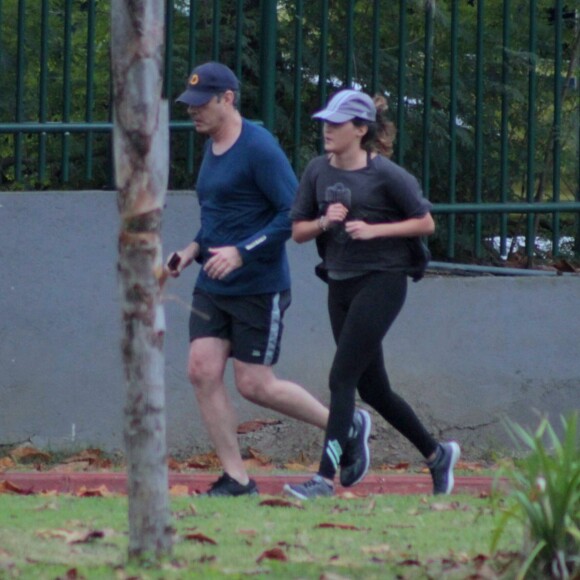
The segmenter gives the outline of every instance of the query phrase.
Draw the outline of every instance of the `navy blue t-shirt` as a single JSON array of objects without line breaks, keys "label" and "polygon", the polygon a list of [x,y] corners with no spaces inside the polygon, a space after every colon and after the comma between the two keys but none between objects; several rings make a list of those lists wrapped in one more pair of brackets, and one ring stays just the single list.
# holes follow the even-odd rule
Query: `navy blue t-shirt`
[{"label": "navy blue t-shirt", "polygon": [[202,264],[210,257],[209,248],[234,245],[239,251],[244,264],[222,280],[210,279],[202,269],[195,286],[209,293],[232,295],[247,295],[282,291],[290,288],[290,276],[285,244],[291,234],[291,223],[289,214],[298,184],[296,177],[284,153],[274,138],[265,128],[243,119],[241,135],[231,148],[221,155],[212,153],[211,140],[207,142],[197,181],[196,189],[201,209],[201,227],[195,239],[200,245],[201,251],[199,260]]}]

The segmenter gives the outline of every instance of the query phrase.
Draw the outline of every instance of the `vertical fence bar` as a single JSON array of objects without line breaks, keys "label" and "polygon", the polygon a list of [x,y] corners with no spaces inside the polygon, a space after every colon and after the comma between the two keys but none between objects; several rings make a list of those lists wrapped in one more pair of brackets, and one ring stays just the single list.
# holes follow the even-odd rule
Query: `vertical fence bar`
[{"label": "vertical fence bar", "polygon": [[[555,7],[554,36],[554,90],[553,88],[554,102],[553,135],[553,172],[552,176],[553,194],[553,202],[560,202],[561,137],[561,119],[562,97],[562,48],[563,0],[556,0]],[[552,248],[553,256],[558,256],[560,253],[560,214],[556,210],[553,215],[552,226]]]},{"label": "vertical fence bar", "polygon": [[[536,72],[537,60],[536,49],[537,51],[537,38],[536,34],[537,26],[537,0],[530,0],[529,27],[529,49],[528,96],[528,116],[527,120],[528,128],[527,159],[527,180],[526,201],[531,204],[534,198],[535,176],[535,156],[536,134],[536,106],[537,78]],[[530,263],[533,256],[535,244],[534,219],[534,214],[528,213],[526,223],[526,255]]]},{"label": "vertical fence bar", "polygon": [[405,117],[406,70],[407,48],[407,23],[406,0],[400,0],[399,5],[399,50],[398,73],[397,106],[397,136],[396,161],[399,165],[403,165],[405,152],[405,129],[404,125]]},{"label": "vertical fence bar", "polygon": [[[175,11],[174,0],[166,0],[165,21],[165,38],[164,73],[164,80],[162,94],[162,98],[167,98],[173,95],[173,69],[172,65],[173,57],[174,31],[174,19]],[[169,103],[170,112],[173,107],[173,99],[170,99],[170,105]]]},{"label": "vertical fence bar", "polygon": [[[580,95],[579,93],[577,111],[575,120],[576,124],[576,149],[577,153],[576,176],[576,186],[575,201],[580,203]],[[576,225],[574,249],[574,253],[576,257],[580,257],[580,212],[577,212],[575,219]],[[577,82],[579,80],[577,76]]]},{"label": "vertical fence bar", "polygon": [[[478,0],[477,5],[476,76],[476,117],[475,140],[475,201],[478,205],[482,203],[483,178],[483,98],[484,100],[483,81],[484,43],[484,0]],[[476,257],[481,257],[482,235],[482,215],[476,212],[475,217],[474,246],[474,252]]]},{"label": "vertical fence bar", "polygon": [[[327,98],[328,55],[327,52],[328,47],[329,29],[328,12],[329,14],[329,0],[321,0],[320,25],[319,68],[319,105],[321,109],[326,102]],[[318,146],[318,151],[322,152],[324,148],[320,130],[319,129]]]},{"label": "vertical fence bar", "polygon": [[[17,52],[16,98],[15,111],[16,122],[24,122],[24,93],[25,71],[24,46],[25,42],[25,15],[26,9],[25,4],[25,0],[19,0],[18,9],[18,18],[17,27],[18,31]],[[15,177],[15,181],[19,182],[22,181],[23,146],[23,137],[21,133],[16,133],[14,137]]]},{"label": "vertical fence bar", "polygon": [[380,0],[374,0],[373,7],[373,21],[372,44],[372,60],[371,83],[371,90],[373,95],[378,92],[379,86],[379,74],[380,52],[380,7],[381,5]]},{"label": "vertical fence bar", "polygon": [[[39,84],[39,111],[38,109],[39,122],[44,123],[47,121],[47,97],[48,75],[48,46],[49,24],[49,17],[48,0],[42,0],[41,7],[40,51]],[[43,183],[46,175],[46,162],[47,132],[41,132],[38,137],[38,179],[41,184]]]},{"label": "vertical fence bar", "polygon": [[[94,94],[95,49],[95,0],[88,0],[87,27],[87,49],[86,88],[85,117],[85,121],[89,124],[93,122]],[[86,171],[85,176],[87,180],[91,180],[93,176],[93,132],[87,131],[85,138],[85,151]]]},{"label": "vertical fence bar", "polygon": [[294,50],[295,54],[294,59],[294,107],[293,150],[292,157],[293,167],[296,173],[300,174],[300,155],[301,133],[301,116],[302,64],[303,28],[303,0],[295,0],[295,46]]},{"label": "vertical fence bar", "polygon": [[277,37],[277,4],[276,0],[262,0],[262,32],[261,39],[262,43],[260,53],[260,71],[261,75],[260,86],[260,93],[262,120],[266,128],[272,131],[274,127],[274,121],[275,79],[276,65],[275,60]]},{"label": "vertical fence bar", "polygon": [[329,0],[322,0],[321,4],[320,25],[320,47],[319,70],[320,107],[323,107],[327,99],[327,87],[328,65],[328,53],[327,53],[329,34],[329,22],[328,18],[329,8]]},{"label": "vertical fence bar", "polygon": [[212,32],[212,59],[216,61],[219,60],[220,33],[221,15],[221,0],[213,0],[213,9]]},{"label": "vertical fence bar", "polygon": [[[575,184],[576,182],[575,201],[580,203],[580,91],[577,91],[576,103],[577,103],[574,121],[576,125],[575,128],[576,144],[576,159],[577,157],[576,167]],[[578,258],[580,258],[580,212],[577,212],[575,218],[574,255]],[[578,88],[580,81],[580,61],[576,61],[576,85]],[[580,12],[576,11],[576,31],[580,32]]]},{"label": "vertical fence bar", "polygon": [[[2,63],[4,59],[4,52],[2,34],[3,28],[3,12],[2,8],[3,8],[2,2],[0,2],[0,63]],[[3,175],[3,166],[0,161],[0,184],[2,184],[4,180]]]},{"label": "vertical fence bar", "polygon": [[354,57],[354,10],[355,0],[348,0],[347,5],[346,25],[345,70],[345,86],[352,87],[353,79]]},{"label": "vertical fence bar", "polygon": [[241,79],[242,75],[243,30],[244,26],[243,0],[237,0],[236,7],[235,42],[235,54],[234,71],[239,80]]},{"label": "vertical fence bar", "polygon": [[[116,178],[114,166],[113,138],[112,131],[111,131],[108,136],[107,158],[108,180],[108,185],[109,189],[116,189]],[[113,82],[112,74],[109,74],[108,82],[109,86],[109,102],[114,103]],[[113,107],[108,107],[108,122],[112,124],[113,122]]]},{"label": "vertical fence bar", "polygon": [[430,195],[430,159],[431,149],[430,144],[431,122],[432,100],[433,62],[433,23],[434,13],[433,0],[427,0],[425,7],[425,28],[424,51],[425,59],[424,63],[423,110],[423,143],[422,150],[423,166],[422,179],[423,191],[425,198],[429,199]]},{"label": "vertical fence bar", "polygon": [[[72,0],[65,0],[64,25],[63,70],[63,107],[62,111],[64,123],[70,122],[71,104],[72,97],[71,90],[72,39]],[[66,184],[69,180],[70,174],[69,160],[70,154],[70,133],[64,132],[62,136],[62,169],[61,167],[62,182]]]},{"label": "vertical fence bar", "polygon": [[[500,151],[500,201],[505,204],[508,200],[509,180],[509,109],[510,103],[508,87],[510,78],[510,57],[511,13],[511,0],[504,0],[503,7],[502,42],[502,85],[501,108]],[[507,260],[508,256],[507,245],[508,214],[502,213],[500,217],[500,256],[502,260]]]},{"label": "vertical fence bar", "polygon": [[190,2],[190,7],[188,23],[188,69],[185,74],[190,73],[196,64],[197,56],[196,47],[197,33],[196,35],[198,12],[198,3],[194,1],[195,2]]},{"label": "vertical fence bar", "polygon": [[[458,98],[457,94],[458,76],[458,4],[459,0],[452,0],[451,13],[451,33],[450,56],[450,93],[449,118],[449,204],[455,204],[457,199],[456,190],[457,160],[457,118]],[[456,214],[449,214],[447,220],[448,237],[447,244],[447,257],[451,258],[455,258],[456,224]]]},{"label": "vertical fence bar", "polygon": [[[198,2],[192,1],[190,4],[190,9],[188,23],[188,70],[184,73],[189,75],[189,74],[195,66],[197,57],[196,46],[196,34],[198,14]],[[186,153],[186,165],[187,173],[190,175],[194,173],[194,161],[196,138],[195,130],[187,132]]]}]

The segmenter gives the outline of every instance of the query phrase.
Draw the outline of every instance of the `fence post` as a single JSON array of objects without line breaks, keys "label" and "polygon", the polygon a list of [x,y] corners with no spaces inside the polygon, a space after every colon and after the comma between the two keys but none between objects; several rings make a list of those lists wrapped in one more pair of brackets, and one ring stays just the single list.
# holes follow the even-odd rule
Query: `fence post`
[{"label": "fence post", "polygon": [[269,130],[273,130],[274,122],[275,84],[276,60],[277,22],[277,4],[275,0],[262,0],[262,25],[261,36],[262,44],[260,48],[260,89],[261,115],[264,126]]}]

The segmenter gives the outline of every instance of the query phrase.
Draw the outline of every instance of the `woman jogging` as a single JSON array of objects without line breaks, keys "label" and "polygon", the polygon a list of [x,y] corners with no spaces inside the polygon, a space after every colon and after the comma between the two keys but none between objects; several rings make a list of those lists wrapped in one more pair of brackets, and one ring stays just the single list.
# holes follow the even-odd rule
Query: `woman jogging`
[{"label": "woman jogging", "polygon": [[324,121],[325,154],[312,160],[304,172],[292,211],[292,238],[300,244],[315,239],[323,261],[316,273],[328,281],[328,308],[332,330],[337,347],[329,377],[331,395],[330,410],[322,457],[317,475],[305,483],[285,485],[285,492],[302,499],[333,495],[334,480],[352,425],[358,421],[362,437],[369,424],[360,411],[355,415],[355,396],[357,389],[361,398],[413,444],[424,457],[432,475],[434,494],[450,494],[454,486],[453,469],[460,455],[459,445],[455,442],[440,443],[428,432],[407,402],[392,391],[383,360],[382,341],[403,306],[406,296],[408,276],[417,276],[415,258],[419,237],[434,233],[435,224],[430,212],[431,205],[424,199],[418,182],[412,175],[388,159],[392,152],[394,126],[385,119],[386,101],[355,90],[342,90],[332,98],[325,109],[313,116]]}]

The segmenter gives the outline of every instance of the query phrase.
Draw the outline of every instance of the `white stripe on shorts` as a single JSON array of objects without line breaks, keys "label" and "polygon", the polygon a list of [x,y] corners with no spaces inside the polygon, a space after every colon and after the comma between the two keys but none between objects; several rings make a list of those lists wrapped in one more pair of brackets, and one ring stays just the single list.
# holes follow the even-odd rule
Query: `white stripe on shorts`
[{"label": "white stripe on shorts", "polygon": [[281,322],[280,299],[280,293],[276,293],[272,298],[272,306],[270,330],[268,340],[266,351],[264,358],[264,365],[271,365],[274,358],[280,330]]}]

